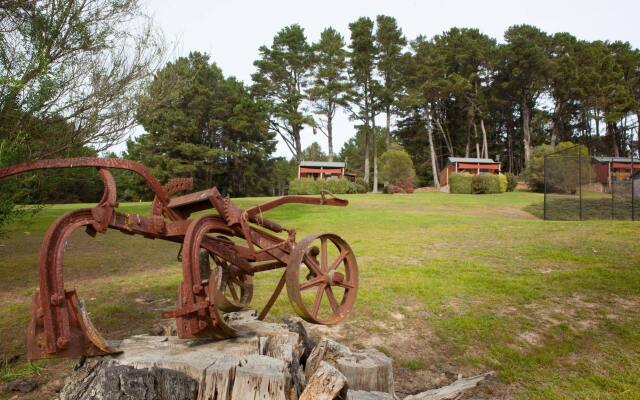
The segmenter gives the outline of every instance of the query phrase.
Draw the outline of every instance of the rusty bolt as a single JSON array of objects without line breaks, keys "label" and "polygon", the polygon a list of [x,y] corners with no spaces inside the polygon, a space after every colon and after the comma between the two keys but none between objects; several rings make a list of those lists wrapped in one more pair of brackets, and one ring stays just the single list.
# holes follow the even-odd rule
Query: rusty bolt
[{"label": "rusty bolt", "polygon": [[208,324],[204,321],[199,321],[198,325],[200,330],[202,330],[206,329],[207,325]]},{"label": "rusty bolt", "polygon": [[57,306],[61,305],[64,298],[62,295],[58,294],[53,294],[51,297],[50,301],[53,306]]},{"label": "rusty bolt", "polygon": [[67,346],[69,342],[69,341],[66,337],[62,336],[58,338],[56,342],[58,348],[61,349],[65,349]]}]

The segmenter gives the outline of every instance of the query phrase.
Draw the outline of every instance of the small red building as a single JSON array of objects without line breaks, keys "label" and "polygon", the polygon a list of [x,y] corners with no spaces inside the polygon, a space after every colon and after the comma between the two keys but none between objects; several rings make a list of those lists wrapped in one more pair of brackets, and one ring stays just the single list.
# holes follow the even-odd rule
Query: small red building
[{"label": "small red building", "polygon": [[343,162],[306,161],[302,161],[298,167],[298,178],[304,178],[323,179],[334,176],[337,177],[342,177],[346,175],[353,175],[345,172],[345,163]]},{"label": "small red building", "polygon": [[611,180],[617,181],[630,179],[631,177],[632,170],[640,170],[640,160],[632,160],[631,158],[615,157],[592,157],[592,162],[596,176],[596,181],[609,189]]},{"label": "small red building", "polygon": [[473,158],[449,157],[447,166],[439,173],[439,182],[441,186],[447,186],[449,183],[449,176],[454,173],[465,172],[475,175],[484,173],[489,174],[500,174],[501,163],[488,158]]}]

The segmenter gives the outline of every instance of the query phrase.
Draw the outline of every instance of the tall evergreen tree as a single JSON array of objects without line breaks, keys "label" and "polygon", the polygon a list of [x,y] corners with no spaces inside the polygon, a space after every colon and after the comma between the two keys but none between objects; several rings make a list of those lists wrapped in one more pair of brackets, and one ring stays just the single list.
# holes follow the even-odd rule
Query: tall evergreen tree
[{"label": "tall evergreen tree", "polygon": [[531,157],[532,139],[531,125],[532,119],[532,112],[536,105],[538,99],[547,87],[550,70],[549,51],[549,36],[538,28],[528,25],[518,25],[510,27],[505,33],[504,58],[501,72],[507,78],[504,80],[511,91],[518,100],[521,114],[523,136],[524,158],[525,166]]},{"label": "tall evergreen tree", "polygon": [[395,18],[383,15],[378,15],[376,21],[377,27],[375,37],[375,43],[377,48],[378,56],[377,68],[382,77],[383,83],[379,95],[379,102],[386,115],[386,148],[389,149],[391,141],[391,121],[392,109],[397,103],[400,93],[401,88],[400,71],[400,66],[402,59],[403,50],[407,42]]},{"label": "tall evergreen tree", "polygon": [[313,86],[309,91],[309,96],[313,104],[313,109],[315,113],[321,116],[316,126],[328,139],[328,157],[331,162],[334,156],[333,139],[333,121],[338,107],[347,105],[346,98],[349,86],[346,74],[347,64],[347,54],[343,37],[334,28],[326,28],[321,34],[320,41],[313,46],[314,79]]},{"label": "tall evergreen tree", "polygon": [[252,75],[253,85],[252,89],[255,96],[262,100],[269,113],[270,128],[281,137],[299,163],[302,159],[301,133],[305,125],[313,126],[313,119],[305,110],[304,103],[307,98],[306,90],[309,84],[311,69],[311,50],[301,26],[295,24],[286,27],[279,31],[274,38],[271,47],[263,46],[259,48],[260,58],[254,62],[257,72]]},{"label": "tall evergreen tree", "polygon": [[366,17],[362,17],[349,25],[351,35],[349,67],[349,72],[352,88],[350,95],[350,102],[352,119],[357,119],[362,123],[364,132],[364,179],[368,186],[370,182],[370,148],[372,127],[375,123],[372,119],[374,112],[375,94],[378,90],[378,83],[374,77],[377,52],[373,36],[374,25],[373,21]]},{"label": "tall evergreen tree", "polygon": [[137,116],[146,133],[128,143],[127,157],[138,160],[149,166],[161,181],[181,176],[194,178],[194,189],[204,189],[216,185],[225,193],[232,195],[256,195],[270,192],[263,173],[268,168],[268,158],[274,149],[273,133],[269,133],[265,113],[251,97],[247,88],[234,78],[225,78],[219,68],[205,54],[192,53],[187,57],[182,57],[168,64],[157,73],[146,94],[140,98]]}]

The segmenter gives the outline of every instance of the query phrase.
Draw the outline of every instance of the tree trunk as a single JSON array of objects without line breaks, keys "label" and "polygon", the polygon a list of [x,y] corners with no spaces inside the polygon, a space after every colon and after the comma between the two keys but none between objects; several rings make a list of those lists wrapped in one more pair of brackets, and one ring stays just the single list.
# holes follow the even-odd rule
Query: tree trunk
[{"label": "tree trunk", "polygon": [[328,158],[331,163],[333,160],[333,150],[332,129],[332,116],[329,112],[327,115],[327,128],[328,150]]},{"label": "tree trunk", "polygon": [[432,171],[433,175],[434,187],[436,190],[440,190],[439,178],[438,173],[436,152],[435,149],[433,137],[433,132],[431,123],[427,119],[426,128],[428,137],[431,162]]},{"label": "tree trunk", "polygon": [[552,149],[555,149],[559,134],[559,124],[561,108],[562,108],[558,100],[556,103],[554,109],[553,120],[553,124],[551,132],[550,143]]},{"label": "tree trunk", "polygon": [[295,144],[296,156],[296,160],[298,165],[303,161],[302,158],[302,148],[300,134],[300,127],[294,127],[293,129],[293,133]]},{"label": "tree trunk", "polygon": [[369,170],[370,172],[369,157],[369,144],[370,128],[368,122],[365,126],[365,134],[364,141],[365,139],[364,148],[364,180],[366,183],[368,187],[370,182]]},{"label": "tree trunk", "polygon": [[390,129],[391,121],[391,113],[390,106],[387,106],[386,109],[386,147],[387,151],[390,147],[391,143]]},{"label": "tree trunk", "polygon": [[617,134],[617,128],[615,124],[616,123],[607,123],[607,133],[610,137],[611,142],[611,146],[612,152],[614,157],[620,157],[620,150],[618,145]]},{"label": "tree trunk", "polygon": [[529,165],[531,154],[531,144],[530,121],[530,111],[528,102],[525,96],[522,103],[523,135],[524,157],[524,163],[525,167]]},{"label": "tree trunk", "polygon": [[489,158],[488,141],[486,129],[484,123],[484,121],[481,117],[480,122],[480,124],[483,137],[483,148],[484,158]]},{"label": "tree trunk", "polygon": [[478,139],[477,126],[474,121],[473,126],[474,134],[474,138],[476,150],[476,158],[482,158],[482,156],[480,153],[480,149]]},{"label": "tree trunk", "polygon": [[378,193],[378,176],[377,153],[377,139],[376,130],[375,115],[373,115],[371,120],[372,126],[372,130],[373,136],[372,134],[373,148],[373,188],[372,193]]}]

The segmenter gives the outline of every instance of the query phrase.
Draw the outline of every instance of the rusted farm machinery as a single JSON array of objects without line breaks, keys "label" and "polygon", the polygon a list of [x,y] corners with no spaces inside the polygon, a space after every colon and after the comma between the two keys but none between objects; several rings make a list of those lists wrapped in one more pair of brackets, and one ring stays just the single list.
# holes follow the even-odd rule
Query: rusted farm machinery
[{"label": "rusted farm machinery", "polygon": [[[115,352],[92,324],[74,289],[65,289],[63,278],[63,259],[67,240],[75,230],[82,228],[91,236],[114,229],[124,233],[180,243],[183,280],[178,289],[178,308],[161,314],[165,318],[175,318],[179,338],[231,338],[238,334],[222,317],[221,312],[237,311],[249,305],[253,293],[253,275],[259,272],[281,268],[285,269],[273,293],[259,315],[260,320],[265,317],[286,285],[288,297],[297,314],[308,322],[319,324],[336,324],[344,318],[354,305],[358,286],[358,267],[354,253],[346,241],[332,233],[314,234],[296,243],[295,229],[288,229],[264,217],[263,213],[288,203],[345,206],[349,203],[326,192],[319,197],[286,196],[246,209],[238,208],[215,188],[175,197],[177,193],[192,190],[192,180],[187,178],[173,179],[163,186],[143,164],[127,160],[100,158],[72,158],[35,161],[0,169],[0,178],[35,170],[86,167],[96,168],[104,184],[103,196],[95,207],[75,210],[62,215],[48,228],[40,248],[39,271],[39,291],[33,296],[32,317],[27,330],[28,359],[101,355]],[[116,183],[109,169],[121,169],[135,172],[143,178],[155,194],[149,217],[117,211]],[[190,217],[193,213],[214,208],[218,213]],[[286,239],[278,237],[278,233],[286,234]]]}]

